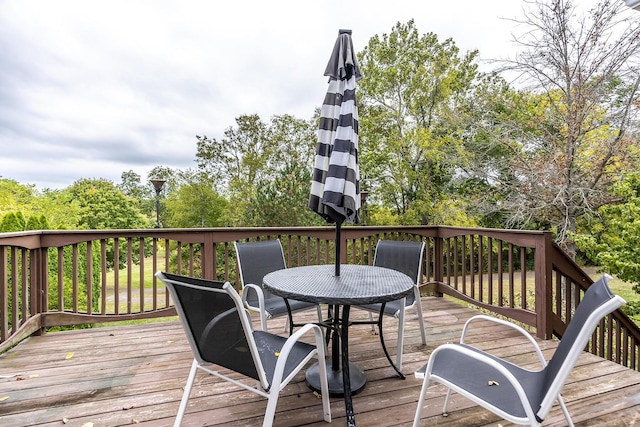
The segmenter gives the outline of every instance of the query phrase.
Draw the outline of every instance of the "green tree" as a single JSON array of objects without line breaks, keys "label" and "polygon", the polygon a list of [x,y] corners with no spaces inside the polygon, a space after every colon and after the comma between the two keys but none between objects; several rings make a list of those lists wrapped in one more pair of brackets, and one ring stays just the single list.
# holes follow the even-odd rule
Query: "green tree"
[{"label": "green tree", "polygon": [[126,195],[111,182],[103,179],[82,179],[77,181],[66,190],[78,204],[79,208],[78,223],[78,228],[93,229],[125,229],[146,228],[150,224],[137,207],[137,202]]},{"label": "green tree", "polygon": [[132,170],[130,170],[121,174],[121,181],[117,186],[127,197],[136,202],[139,210],[147,217],[151,218],[155,205],[152,200],[155,200],[155,193],[152,187],[148,185],[143,185],[141,181],[141,176]]},{"label": "green tree", "polygon": [[406,24],[397,23],[391,33],[372,37],[359,57],[363,77],[358,86],[359,106],[361,178],[371,201],[378,201],[391,209],[401,223],[426,224],[448,220],[441,208],[443,200],[457,198],[454,181],[459,166],[466,156],[455,117],[457,107],[477,75],[477,67],[474,63],[477,51],[461,55],[453,40],[448,39],[441,43],[433,32],[421,36],[412,19]]},{"label": "green tree", "polygon": [[0,178],[0,215],[14,211],[30,212],[30,208],[37,196],[37,191],[33,185],[23,185],[14,180]]},{"label": "green tree", "polygon": [[26,222],[24,216],[21,211],[16,212],[10,212],[3,216],[2,220],[0,223],[0,232],[11,232],[24,231],[26,226]]},{"label": "green tree", "polygon": [[266,227],[287,226],[303,226],[326,225],[323,219],[308,208],[309,192],[309,184],[311,180],[311,170],[307,165],[296,163],[290,163],[283,169],[279,169],[272,180],[262,182],[258,184],[260,191],[256,192],[245,213],[244,223],[249,226],[262,226]]},{"label": "green tree", "polygon": [[587,13],[580,15],[570,0],[530,1],[531,8],[519,22],[526,30],[514,40],[524,49],[512,59],[504,62],[504,71],[516,72],[521,90],[507,103],[485,109],[493,115],[477,122],[486,126],[498,126],[503,133],[498,141],[511,155],[489,159],[501,170],[512,169],[512,179],[501,181],[502,187],[496,189],[502,196],[501,207],[508,217],[505,225],[512,227],[543,226],[555,232],[557,242],[571,255],[575,255],[575,245],[570,236],[576,233],[578,220],[583,216],[593,214],[600,206],[618,202],[611,194],[612,184],[623,171],[636,169],[638,162],[637,145],[630,136],[633,131],[632,117],[638,112],[638,87],[640,83],[640,71],[636,65],[640,48],[640,20],[623,17],[620,13],[624,5],[620,2],[603,0]]},{"label": "green tree", "polygon": [[[198,136],[197,164],[199,172],[206,174],[211,183],[215,183],[215,189],[230,201],[226,213],[226,225],[236,226],[241,225],[263,226],[267,224],[278,225],[301,225],[311,221],[307,211],[310,186],[310,173],[315,150],[317,123],[315,119],[306,121],[288,115],[274,116],[269,124],[263,123],[257,115],[236,118],[237,128],[228,128],[222,141]],[[295,216],[280,217],[281,222],[270,214],[287,204],[284,199],[295,198],[301,209],[290,210],[290,214],[296,213]],[[278,185],[284,185],[283,179],[292,179],[285,184],[289,194],[285,195]],[[308,174],[304,175],[304,169],[308,169]],[[268,192],[273,198],[264,196]]]},{"label": "green tree", "polygon": [[267,126],[258,115],[242,115],[236,119],[236,128],[227,128],[224,132],[224,137],[220,140],[210,139],[205,136],[197,136],[197,148],[196,159],[198,168],[214,178],[218,189],[223,192],[240,193],[246,190],[247,186],[252,187],[265,171],[268,155],[274,149],[268,145],[267,134]]},{"label": "green tree", "polygon": [[624,174],[623,180],[614,185],[616,193],[624,202],[613,205],[606,205],[599,208],[596,215],[585,216],[581,221],[581,232],[572,236],[580,250],[584,252],[589,259],[603,271],[615,275],[620,279],[634,284],[634,290],[640,294],[640,173],[635,171]]},{"label": "green tree", "polygon": [[179,173],[180,184],[175,191],[169,193],[165,203],[167,213],[166,218],[166,226],[176,228],[185,228],[208,227],[228,226],[226,214],[228,207],[227,200],[216,192],[214,183],[206,174],[198,172],[188,171]]}]

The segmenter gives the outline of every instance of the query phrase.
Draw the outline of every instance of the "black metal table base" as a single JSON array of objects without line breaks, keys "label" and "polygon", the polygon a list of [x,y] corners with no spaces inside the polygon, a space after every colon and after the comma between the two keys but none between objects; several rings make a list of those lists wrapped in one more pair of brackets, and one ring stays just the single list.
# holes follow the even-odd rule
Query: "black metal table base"
[{"label": "black metal table base", "polygon": [[[328,381],[329,391],[331,397],[344,397],[344,386],[342,369],[338,370],[332,369],[332,364],[330,360],[325,361]],[[349,366],[350,388],[353,396],[364,388],[366,383],[366,377],[362,369],[357,365],[350,362]],[[319,363],[315,363],[306,370],[306,379],[307,383],[311,389],[319,393],[321,391],[319,371]]]},{"label": "black metal table base", "polygon": [[[352,395],[363,389],[366,383],[364,372],[356,365],[349,362],[348,342],[349,326],[361,322],[350,322],[349,313],[352,304],[365,304],[381,303],[380,315],[382,316],[386,302],[402,298],[412,291],[414,284],[410,277],[398,271],[381,267],[357,265],[345,265],[345,275],[334,276],[327,265],[321,266],[306,266],[280,270],[265,275],[263,282],[264,286],[284,298],[292,298],[315,303],[327,303],[330,311],[328,318],[317,324],[327,328],[326,340],[327,346],[331,340],[331,362],[326,361],[328,374],[329,392],[332,396],[343,396],[345,406],[346,424],[350,427],[356,426]],[[310,388],[316,391],[321,391],[319,372],[319,364],[311,366],[307,371],[307,382]],[[405,377],[394,365],[386,348],[382,334],[380,336],[385,355],[400,377]],[[355,296],[353,294],[356,288],[364,291]],[[381,331],[382,325],[381,317],[377,323]]]}]

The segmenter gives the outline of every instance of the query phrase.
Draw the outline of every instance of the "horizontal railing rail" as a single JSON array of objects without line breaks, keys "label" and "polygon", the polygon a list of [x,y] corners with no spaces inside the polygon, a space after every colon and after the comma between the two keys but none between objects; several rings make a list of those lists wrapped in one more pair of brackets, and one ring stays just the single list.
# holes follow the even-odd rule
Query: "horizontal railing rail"
[{"label": "horizontal railing rail", "polygon": [[[4,351],[29,335],[42,333],[46,328],[176,315],[169,295],[152,273],[159,270],[230,282],[240,289],[232,242],[279,238],[283,245],[287,266],[336,263],[336,235],[334,227],[284,227],[276,228],[149,229],[139,230],[48,230],[0,234],[0,351]],[[449,296],[528,325],[541,338],[561,337],[584,291],[593,280],[554,244],[548,232],[429,226],[399,226],[377,227],[345,226],[341,232],[338,258],[341,263],[372,264],[377,239],[418,240],[426,242],[421,282],[426,292]],[[616,311],[604,319],[589,344],[588,350],[600,356],[638,370],[640,330],[622,311]]]}]

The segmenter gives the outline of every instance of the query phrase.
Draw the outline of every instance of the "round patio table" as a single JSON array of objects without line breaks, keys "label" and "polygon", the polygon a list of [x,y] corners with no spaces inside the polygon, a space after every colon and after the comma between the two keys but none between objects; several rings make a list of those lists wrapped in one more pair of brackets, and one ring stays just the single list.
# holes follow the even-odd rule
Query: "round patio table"
[{"label": "round patio table", "polygon": [[[325,265],[294,267],[276,271],[263,276],[263,286],[273,293],[283,297],[315,303],[334,305],[334,312],[330,324],[324,324],[334,329],[331,366],[327,369],[330,393],[344,395],[348,426],[355,426],[355,420],[352,401],[352,396],[364,387],[366,380],[364,373],[357,365],[349,362],[348,349],[349,306],[388,302],[401,299],[413,291],[414,282],[410,277],[396,270],[380,267],[364,265],[341,265],[340,276],[335,276],[335,265]],[[310,387],[316,391],[320,391],[319,370],[316,363],[306,371],[306,379]],[[336,339],[336,331],[340,337],[340,351]],[[342,356],[342,363],[339,362],[339,352]],[[342,307],[342,315],[340,316],[340,307]]]}]

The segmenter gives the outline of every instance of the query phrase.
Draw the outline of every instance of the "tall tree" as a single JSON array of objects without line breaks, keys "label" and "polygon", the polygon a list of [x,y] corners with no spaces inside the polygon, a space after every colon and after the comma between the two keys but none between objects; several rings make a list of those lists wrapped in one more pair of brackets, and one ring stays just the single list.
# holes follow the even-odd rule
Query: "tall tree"
[{"label": "tall tree", "polygon": [[326,225],[325,221],[317,214],[308,208],[309,192],[309,184],[311,180],[311,169],[307,164],[297,163],[287,163],[283,168],[279,168],[270,179],[257,183],[260,190],[256,192],[245,212],[243,223],[248,226],[261,226],[265,227],[286,226],[309,226]]},{"label": "tall tree", "polygon": [[403,223],[426,224],[446,220],[439,210],[444,199],[455,198],[451,186],[460,160],[464,158],[459,131],[456,127],[455,112],[458,103],[476,77],[477,67],[474,63],[477,52],[470,52],[462,55],[452,39],[440,42],[434,33],[420,35],[412,19],[406,24],[397,23],[391,33],[373,37],[358,58],[364,77],[358,85],[359,107],[361,176],[364,188],[369,191],[369,200],[377,200],[392,208]]},{"label": "tall tree", "polygon": [[196,161],[199,169],[207,173],[210,177],[214,178],[219,190],[226,192],[241,192],[260,178],[265,169],[266,158],[272,149],[269,145],[267,139],[267,126],[258,115],[242,115],[236,119],[236,128],[231,127],[225,130],[224,137],[220,140],[207,138],[206,136],[197,136],[197,146]]},{"label": "tall tree", "polygon": [[[266,212],[276,210],[275,206],[285,205],[283,198],[291,202],[291,196],[296,195],[296,202],[305,208],[308,204],[308,197],[310,178],[304,182],[302,169],[306,168],[310,170],[314,152],[316,124],[314,120],[305,121],[289,115],[273,116],[268,124],[263,122],[257,115],[245,115],[236,119],[237,127],[226,129],[224,138],[219,140],[198,136],[197,160],[198,171],[206,174],[218,193],[226,196],[230,203],[226,217],[229,225],[250,225],[261,226],[267,223],[274,225],[286,225],[278,222],[278,217],[272,219]],[[288,194],[284,193],[272,185],[283,176],[293,180],[287,182]],[[298,220],[288,215],[286,220],[280,217],[287,225],[306,224],[309,220],[302,217]],[[269,186],[272,190],[273,198],[265,198],[264,193]],[[256,202],[265,210],[261,213],[254,209]],[[299,197],[302,192],[306,193],[305,200]],[[296,208],[288,213],[298,212]]]},{"label": "tall tree", "polygon": [[89,229],[125,229],[144,228],[150,225],[138,209],[135,202],[129,198],[110,181],[102,179],[81,179],[65,190],[76,200],[80,208],[78,227]]},{"label": "tall tree", "polygon": [[598,206],[618,202],[611,194],[612,183],[620,172],[638,166],[637,141],[630,137],[630,130],[635,126],[631,120],[638,111],[638,89],[640,78],[638,63],[640,48],[640,20],[628,18],[621,1],[603,0],[588,12],[579,13],[570,0],[528,1],[530,7],[519,22],[527,30],[514,39],[522,49],[512,60],[505,61],[503,70],[515,73],[521,91],[507,107],[511,113],[496,115],[498,108],[487,109],[494,116],[482,123],[492,125],[497,119],[503,132],[500,141],[512,155],[501,159],[503,169],[512,169],[515,179],[503,182],[505,199],[501,206],[509,215],[508,226],[521,226],[532,222],[545,223],[556,232],[556,241],[569,253],[575,256],[575,244],[571,238],[580,217],[594,213]]},{"label": "tall tree", "polygon": [[228,208],[228,203],[225,198],[218,194],[213,181],[206,174],[189,170],[177,173],[174,182],[175,190],[169,193],[165,203],[166,210],[165,221],[166,226],[174,228],[185,228],[208,227],[229,226],[226,215]]},{"label": "tall tree", "polygon": [[31,207],[37,199],[38,195],[37,191],[33,185],[23,185],[14,180],[6,179],[0,177],[0,216],[13,211],[20,211],[27,212],[31,210]]}]

